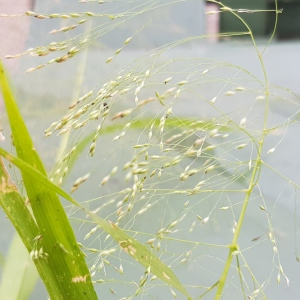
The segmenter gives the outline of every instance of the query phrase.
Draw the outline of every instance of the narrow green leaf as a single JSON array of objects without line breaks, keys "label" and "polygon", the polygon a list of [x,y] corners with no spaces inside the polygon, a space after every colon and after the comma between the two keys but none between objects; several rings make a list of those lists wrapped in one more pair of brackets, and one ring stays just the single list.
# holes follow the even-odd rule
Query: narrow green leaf
[{"label": "narrow green leaf", "polygon": [[33,239],[39,234],[38,228],[30,212],[26,206],[26,204],[23,198],[18,191],[16,186],[12,182],[1,158],[0,159],[0,176],[1,180],[0,199],[0,204],[5,213],[13,224],[20,236],[25,246],[29,252],[32,250],[33,243]]},{"label": "narrow green leaf", "polygon": [[[9,219],[11,221],[22,240],[23,243],[27,249],[27,254],[33,250],[35,245],[34,239],[39,235],[39,230],[29,210],[28,210],[26,202],[20,194],[17,189],[17,188],[11,180],[9,176],[3,163],[2,158],[0,158],[0,176],[1,180],[0,199],[0,205]],[[35,263],[37,269],[40,275],[43,280],[47,280],[47,268],[48,266],[44,264],[43,260],[36,260]],[[16,280],[22,281],[19,276],[20,274],[19,272],[16,274],[14,274]],[[0,297],[0,299],[7,299],[4,297]],[[3,276],[5,276],[5,270]]]},{"label": "narrow green leaf", "polygon": [[[83,255],[77,244],[75,236],[64,210],[56,193],[39,181],[38,181],[29,173],[21,169],[22,176],[28,198],[39,232],[32,246],[35,254],[35,262],[42,265],[47,274],[43,278],[51,299],[98,299],[91,281],[90,274]],[[0,82],[11,128],[13,140],[18,157],[38,171],[47,179],[47,174],[40,158],[35,148],[28,131],[12,95],[4,70],[0,61]],[[62,251],[61,244],[68,251]]]},{"label": "narrow green leaf", "polygon": [[37,170],[27,163],[21,159],[11,154],[4,149],[0,147],[0,155],[12,163],[24,172],[31,175],[36,181],[41,183],[46,187],[59,194],[69,201],[75,205],[79,205],[69,194],[49,180],[47,176]]},{"label": "narrow green leaf", "polygon": [[148,248],[130,236],[123,230],[112,223],[110,223],[103,219],[91,213],[61,188],[52,182],[44,175],[37,170],[33,168],[25,162],[12,155],[0,147],[0,154],[23,171],[29,174],[38,181],[43,184],[48,188],[54,191],[85,211],[99,226],[116,240],[126,253],[130,255],[141,264],[147,268],[150,267],[150,272],[166,283],[179,291],[189,298],[191,298],[186,290],[171,269],[157,258],[154,254],[150,252]]},{"label": "narrow green leaf", "polygon": [[101,228],[112,236],[119,244],[123,249],[123,250],[146,268],[150,268],[150,272],[166,283],[179,291],[191,300],[191,297],[186,290],[182,284],[171,269],[165,264],[144,245],[139,242],[129,235],[123,230],[118,227],[113,223],[109,223],[96,215],[89,213],[89,215]]}]

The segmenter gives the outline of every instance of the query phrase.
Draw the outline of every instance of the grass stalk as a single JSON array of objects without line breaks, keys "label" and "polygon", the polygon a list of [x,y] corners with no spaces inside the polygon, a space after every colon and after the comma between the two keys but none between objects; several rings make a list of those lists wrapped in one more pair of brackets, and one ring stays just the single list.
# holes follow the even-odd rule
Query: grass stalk
[{"label": "grass stalk", "polygon": [[[230,12],[240,20],[246,27],[249,31],[250,36],[253,44],[256,51],[263,71],[265,83],[265,89],[266,99],[264,115],[263,129],[261,139],[259,142],[258,152],[257,155],[248,187],[246,191],[245,197],[236,228],[231,245],[229,245],[229,251],[226,262],[224,267],[223,272],[220,278],[215,298],[217,300],[221,299],[224,286],[230,269],[234,251],[239,251],[238,244],[238,239],[243,223],[246,213],[250,197],[255,186],[258,180],[262,163],[261,157],[262,155],[262,151],[266,134],[266,129],[268,116],[269,106],[269,96],[268,79],[267,74],[262,56],[263,52],[261,53],[258,48],[256,44],[255,39],[251,30],[247,23],[241,18],[238,14],[231,10]],[[277,23],[277,1],[276,3],[276,22],[275,27]],[[221,6],[225,7],[222,3]]]},{"label": "grass stalk", "polygon": [[[45,186],[42,182],[38,182],[27,172],[21,171],[28,198],[25,203],[22,197],[17,194],[16,190],[11,184],[8,175],[2,170],[2,181],[5,187],[4,192],[9,196],[12,189],[17,201],[8,200],[6,212],[10,210],[10,206],[14,206],[18,204],[24,213],[22,214],[17,210],[15,218],[10,218],[16,228],[23,236],[22,240],[26,241],[26,246],[34,261],[47,289],[51,299],[97,299],[97,298],[83,254],[79,248],[73,231],[57,194]],[[12,95],[5,72],[0,63],[0,82],[12,132],[13,140],[18,157],[32,166],[47,177],[46,171],[32,142],[31,138]],[[24,228],[19,228],[21,223]],[[33,215],[29,211],[29,205]],[[17,217],[21,220],[16,222]]]}]

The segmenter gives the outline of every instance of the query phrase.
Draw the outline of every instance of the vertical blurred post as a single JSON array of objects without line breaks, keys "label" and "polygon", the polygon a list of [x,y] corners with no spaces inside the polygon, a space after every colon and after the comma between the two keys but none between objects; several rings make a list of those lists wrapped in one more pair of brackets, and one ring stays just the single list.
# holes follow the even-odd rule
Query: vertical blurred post
[{"label": "vertical blurred post", "polygon": [[[0,16],[0,58],[3,62],[8,71],[12,74],[16,73],[18,66],[18,59],[5,59],[4,57],[7,55],[13,55],[21,53],[24,50],[29,30],[30,23],[30,19],[26,16],[20,17],[12,17]],[[32,10],[33,6],[33,0],[0,0],[0,15],[20,15],[24,14],[27,10]],[[0,112],[2,112],[3,106],[3,100],[1,95],[0,97]]]},{"label": "vertical blurred post", "polygon": [[[4,56],[9,55],[13,55],[21,53],[24,49],[29,29],[30,21],[28,17],[25,16],[21,17],[0,17],[0,57],[8,70],[13,73],[17,70],[18,64],[18,59],[5,59]],[[27,10],[32,10],[33,4],[33,0],[8,0],[0,0],[0,15],[20,15],[24,14]]]},{"label": "vertical blurred post", "polygon": [[208,39],[208,41],[212,43],[217,42],[219,38],[218,35],[220,27],[220,17],[219,13],[213,13],[211,14],[207,12],[215,12],[219,11],[219,7],[217,4],[213,3],[206,2],[205,10],[207,14],[206,15],[206,34],[211,36]]}]

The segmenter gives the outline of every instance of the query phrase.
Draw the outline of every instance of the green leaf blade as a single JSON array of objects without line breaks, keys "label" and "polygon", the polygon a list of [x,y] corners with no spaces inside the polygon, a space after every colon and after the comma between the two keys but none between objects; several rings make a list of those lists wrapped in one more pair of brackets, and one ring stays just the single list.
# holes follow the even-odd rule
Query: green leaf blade
[{"label": "green leaf blade", "polygon": [[158,258],[144,245],[139,242],[129,235],[123,230],[112,223],[110,223],[103,219],[88,211],[61,188],[53,183],[48,178],[26,163],[10,154],[0,147],[0,154],[25,172],[30,173],[32,177],[43,184],[48,188],[59,194],[72,203],[81,208],[106,232],[112,236],[119,244],[123,248],[125,252],[131,256],[146,268],[150,267],[151,273],[155,275],[166,283],[179,291],[190,299],[191,297],[171,269]]},{"label": "green leaf blade", "polygon": [[[32,174],[21,168],[22,176],[28,197],[39,232],[40,239],[31,243],[31,248],[36,254],[35,260],[36,264],[41,264],[41,268],[46,272],[46,276],[41,275],[49,293],[51,299],[93,299],[97,299],[91,280],[89,271],[84,259],[84,257],[77,244],[75,236],[64,210],[56,193],[42,182],[36,180]],[[0,62],[0,82],[12,132],[13,140],[18,157],[24,162],[42,175],[44,181],[48,180],[46,171],[33,143],[10,89],[3,67]],[[38,254],[43,250],[44,256]]]}]

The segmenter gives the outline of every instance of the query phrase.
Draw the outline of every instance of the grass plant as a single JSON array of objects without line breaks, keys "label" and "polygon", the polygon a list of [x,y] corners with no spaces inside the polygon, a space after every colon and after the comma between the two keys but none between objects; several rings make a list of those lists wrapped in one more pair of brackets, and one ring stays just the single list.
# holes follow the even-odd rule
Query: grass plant
[{"label": "grass plant", "polygon": [[[68,106],[68,112],[45,129],[45,137],[51,139],[54,134],[61,136],[68,134],[67,145],[50,172],[47,173],[35,149],[7,82],[3,68],[0,80],[10,122],[16,155],[0,148],[1,156],[21,170],[26,192],[23,196],[11,180],[2,162],[1,206],[15,227],[32,258],[46,287],[51,299],[121,299],[241,299],[267,299],[271,282],[281,283],[281,277],[289,284],[281,259],[272,214],[277,205],[267,200],[261,178],[271,172],[296,191],[300,186],[270,163],[268,158],[278,151],[289,127],[297,123],[299,118],[299,100],[292,92],[270,84],[264,62],[267,48],[275,35],[278,15],[282,12],[275,1],[275,21],[274,30],[265,47],[259,47],[250,28],[243,18],[244,14],[260,12],[246,9],[233,9],[218,1],[209,0],[219,6],[218,11],[211,11],[206,14],[232,14],[245,26],[245,31],[220,33],[219,37],[249,36],[262,71],[262,78],[242,67],[231,63],[208,58],[177,55],[176,49],[193,46],[208,36],[193,36],[174,41],[154,49],[124,66],[98,85],[94,86]],[[92,20],[95,26],[68,39],[29,49],[15,58],[24,55],[42,56],[43,62],[26,72],[36,72],[54,63],[62,64],[72,59],[90,46],[100,37],[111,34],[131,20],[150,12],[158,19],[169,8],[190,1],[152,1],[127,2],[81,1],[86,5],[108,5],[104,12],[81,11],[74,13],[53,13],[25,12],[26,16],[41,19],[67,20],[63,27],[52,30],[52,34],[71,33]],[[126,54],[126,48],[154,22],[149,20],[121,42],[121,46],[113,51],[102,63],[113,64],[117,57]],[[294,109],[285,120],[274,118],[270,107],[282,101]],[[249,238],[243,228],[257,225],[268,229],[259,236]],[[255,263],[266,247],[269,251],[260,267]],[[58,195],[70,202],[63,208]]]}]

